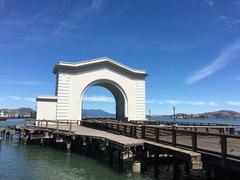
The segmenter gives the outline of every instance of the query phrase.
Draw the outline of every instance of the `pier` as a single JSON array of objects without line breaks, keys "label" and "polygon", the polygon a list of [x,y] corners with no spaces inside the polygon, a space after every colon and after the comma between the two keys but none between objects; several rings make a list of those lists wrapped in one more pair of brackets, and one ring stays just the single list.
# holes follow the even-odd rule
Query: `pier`
[{"label": "pier", "polygon": [[114,153],[117,154],[117,158],[120,162],[129,158],[133,158],[137,163],[147,159],[158,159],[164,157],[166,161],[175,160],[172,162],[184,163],[189,171],[201,170],[205,170],[206,174],[210,175],[211,171],[225,175],[231,172],[238,173],[240,164],[240,136],[234,130],[234,126],[226,126],[221,125],[217,126],[210,125],[200,126],[201,125],[194,126],[178,125],[174,126],[157,124],[132,122],[132,123],[108,120],[65,121],[56,121],[38,120],[35,125],[29,125],[21,127],[18,129],[24,142],[36,142],[43,143],[51,139],[51,142],[65,144],[66,151],[69,152],[75,147],[81,149],[85,146],[91,146],[94,144],[96,148],[102,151],[108,151],[110,162]]},{"label": "pier", "polygon": [[[39,96],[36,98],[37,104],[37,121],[17,129],[21,135],[21,141],[24,143],[30,143],[49,144],[57,147],[60,146],[68,153],[72,151],[83,151],[87,153],[92,151],[96,151],[100,154],[107,154],[108,160],[110,164],[117,164],[122,167],[123,162],[128,160],[132,162],[132,171],[136,173],[140,173],[146,164],[153,164],[157,175],[158,173],[158,165],[166,163],[171,165],[173,169],[174,179],[178,179],[181,173],[180,166],[184,165],[184,174],[188,175],[194,172],[204,172],[208,180],[214,177],[221,178],[234,176],[234,174],[240,175],[240,134],[235,132],[235,126],[218,124],[204,124],[200,123],[190,124],[174,124],[170,122],[163,123],[150,121],[146,121],[146,93],[145,80],[148,75],[144,70],[139,70],[131,68],[112,59],[104,57],[85,61],[75,62],[68,62],[60,61],[54,67],[53,71],[56,76],[56,87],[55,96]],[[93,86],[99,86],[105,88],[111,92],[115,100],[116,106],[116,120],[104,119],[101,120],[97,119],[83,120],[83,99],[85,92]]]}]

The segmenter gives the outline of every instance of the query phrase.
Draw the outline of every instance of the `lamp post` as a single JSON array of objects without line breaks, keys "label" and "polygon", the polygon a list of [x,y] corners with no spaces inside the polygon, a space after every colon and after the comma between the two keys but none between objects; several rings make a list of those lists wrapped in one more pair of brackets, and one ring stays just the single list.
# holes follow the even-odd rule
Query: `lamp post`
[{"label": "lamp post", "polygon": [[151,119],[151,110],[149,108],[149,122]]},{"label": "lamp post", "polygon": [[174,119],[174,126],[176,123],[176,113],[175,115],[176,111],[176,107],[174,106],[173,105],[173,109]]}]

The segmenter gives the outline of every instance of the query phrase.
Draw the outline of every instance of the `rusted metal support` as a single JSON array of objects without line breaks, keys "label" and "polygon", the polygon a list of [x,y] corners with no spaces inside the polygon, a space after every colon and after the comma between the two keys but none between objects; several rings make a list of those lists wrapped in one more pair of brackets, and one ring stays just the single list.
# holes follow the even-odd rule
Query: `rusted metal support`
[{"label": "rusted metal support", "polygon": [[124,125],[124,133],[126,136],[127,129],[126,125]]},{"label": "rusted metal support", "polygon": [[68,155],[71,151],[71,143],[72,142],[68,141],[66,143],[66,153],[68,153]]},{"label": "rusted metal support", "polygon": [[130,127],[130,133],[132,136],[133,133],[133,129],[131,125]]},{"label": "rusted metal support", "polygon": [[173,126],[172,133],[172,144],[175,148],[176,146],[176,131],[174,127]]},{"label": "rusted metal support", "polygon": [[226,136],[223,135],[219,138],[221,138],[221,148],[222,162],[223,167],[226,168],[227,166],[227,140]]},{"label": "rusted metal support", "polygon": [[69,132],[71,132],[72,128],[72,121],[70,121]]},{"label": "rusted metal support", "polygon": [[155,128],[155,140],[158,144],[159,140],[159,128]]},{"label": "rusted metal support", "polygon": [[145,139],[145,126],[141,126],[141,138],[144,139]]},{"label": "rusted metal support", "polygon": [[195,151],[197,150],[197,133],[196,132],[192,132],[191,134],[192,140],[192,150]]},{"label": "rusted metal support", "polygon": [[137,135],[137,131],[136,126],[133,127],[134,137],[138,136]]},{"label": "rusted metal support", "polygon": [[209,128],[206,128],[206,133],[209,133]]}]

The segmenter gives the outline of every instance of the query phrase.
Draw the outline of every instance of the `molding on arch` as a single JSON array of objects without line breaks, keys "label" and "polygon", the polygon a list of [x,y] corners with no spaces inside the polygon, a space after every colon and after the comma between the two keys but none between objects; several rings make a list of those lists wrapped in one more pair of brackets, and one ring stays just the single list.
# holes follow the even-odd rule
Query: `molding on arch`
[{"label": "molding on arch", "polygon": [[95,66],[99,64],[106,63],[108,63],[117,68],[121,70],[124,70],[136,75],[148,76],[148,74],[143,70],[134,69],[125,65],[122,64],[110,58],[106,57],[102,57],[100,58],[93,59],[89,60],[86,60],[78,62],[70,62],[60,61],[54,66],[53,73],[56,74],[58,73],[60,69],[75,69],[82,68],[88,66]]}]

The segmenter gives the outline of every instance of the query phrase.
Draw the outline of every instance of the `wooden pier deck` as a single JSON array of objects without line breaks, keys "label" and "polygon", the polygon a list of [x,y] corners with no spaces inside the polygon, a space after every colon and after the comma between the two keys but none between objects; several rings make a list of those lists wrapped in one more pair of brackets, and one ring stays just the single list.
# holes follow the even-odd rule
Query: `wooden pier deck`
[{"label": "wooden pier deck", "polygon": [[[144,141],[142,139],[138,139],[121,135],[116,134],[104,131],[94,129],[86,127],[76,125],[75,123],[73,126],[72,124],[71,132],[70,132],[72,135],[85,136],[93,138],[103,139],[119,145],[120,147],[124,148],[129,147],[142,146],[144,145]],[[69,132],[69,125],[65,124],[60,124],[58,130],[63,131]],[[44,129],[46,129],[45,125],[44,125],[36,127],[37,126],[28,126],[27,129],[32,131],[37,130],[41,127]],[[51,131],[55,131],[56,129],[56,125],[54,124],[49,124],[47,129]]]},{"label": "wooden pier deck", "polygon": [[61,133],[70,136],[77,136],[103,140],[111,143],[123,151],[131,148],[135,149],[139,147],[154,153],[165,153],[183,160],[190,162],[192,169],[201,169],[205,162],[206,164],[210,163],[225,168],[239,170],[240,164],[240,136],[234,132],[234,126],[216,126],[212,125],[206,126],[196,125],[198,126],[189,126],[185,125],[181,126],[155,125],[151,125],[121,122],[111,121],[53,121],[47,121],[38,121],[37,126],[27,126],[23,128],[33,132],[39,130],[57,134]]}]

